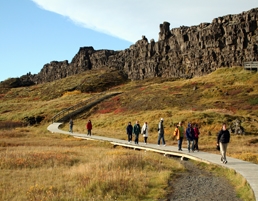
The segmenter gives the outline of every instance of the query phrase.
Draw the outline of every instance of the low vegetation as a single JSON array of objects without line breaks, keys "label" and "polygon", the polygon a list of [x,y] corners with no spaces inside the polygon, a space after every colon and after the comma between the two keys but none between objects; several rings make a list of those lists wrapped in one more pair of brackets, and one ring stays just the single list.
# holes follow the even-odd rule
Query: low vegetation
[{"label": "low vegetation", "polygon": [[[230,125],[234,120],[239,119],[245,129],[245,135],[233,135],[228,152],[230,156],[258,164],[258,78],[257,74],[246,71],[239,67],[234,68],[222,68],[206,76],[189,79],[171,79],[157,78],[140,81],[127,82],[120,72],[110,71],[94,71],[49,83],[17,88],[2,88],[0,96],[0,162],[1,174],[0,193],[2,200],[69,200],[73,199],[82,200],[86,197],[90,200],[151,200],[165,197],[166,193],[167,181],[173,177],[173,171],[185,171],[178,161],[169,159],[153,153],[114,148],[107,143],[90,142],[56,134],[50,134],[46,129],[54,115],[64,109],[85,100],[91,99],[103,91],[108,92],[120,91],[122,93],[104,101],[87,111],[74,117],[74,132],[86,133],[85,125],[89,118],[93,124],[93,135],[99,135],[123,139],[128,139],[124,129],[129,121],[134,122],[139,119],[141,126],[146,120],[150,128],[149,143],[156,143],[157,137],[157,125],[160,118],[164,118],[166,140],[168,145],[177,145],[172,135],[176,122],[183,121],[186,128],[188,122],[198,123],[201,132],[199,144],[202,151],[216,153],[216,135],[220,128],[222,122],[226,122]],[[25,117],[44,116],[42,122],[31,127],[23,127]],[[235,185],[240,197],[244,197],[245,192],[251,193],[245,182],[240,182],[244,184],[240,187]],[[68,125],[64,124],[63,129],[68,131]],[[120,76],[118,81],[113,78]],[[215,171],[215,167],[209,171]]]},{"label": "low vegetation", "polygon": [[1,132],[0,136],[1,145],[0,152],[0,167],[1,171],[0,192],[0,199],[5,200],[105,200],[153,200],[166,195],[165,189],[170,178],[174,171],[184,171],[183,166],[178,162],[151,152],[144,152],[134,151],[130,149],[115,148],[108,143],[87,141],[73,138],[68,136],[45,134],[33,134],[33,130],[21,129]]},{"label": "low vegetation", "polygon": [[[0,167],[1,171],[0,190],[0,200],[109,200],[157,200],[161,198],[165,198],[169,190],[168,181],[174,181],[174,175],[185,172],[185,168],[181,164],[178,159],[169,158],[152,152],[137,151],[120,147],[113,147],[110,143],[83,140],[64,135],[38,132],[37,128],[18,128],[5,131],[0,133]],[[252,191],[244,179],[233,171],[215,166],[195,162],[200,169],[207,170],[213,172],[214,176],[227,177],[236,190],[238,196],[244,200],[253,200]]]}]

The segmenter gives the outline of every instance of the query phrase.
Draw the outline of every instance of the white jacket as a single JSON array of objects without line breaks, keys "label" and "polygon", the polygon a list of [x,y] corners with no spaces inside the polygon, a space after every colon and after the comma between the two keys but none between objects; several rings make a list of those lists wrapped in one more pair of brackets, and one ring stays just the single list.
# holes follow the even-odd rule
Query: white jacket
[{"label": "white jacket", "polygon": [[[144,137],[148,137],[148,126],[145,122],[144,125],[142,127],[141,133],[142,133]],[[145,135],[144,132],[143,134],[144,130],[146,130],[146,131]]]}]

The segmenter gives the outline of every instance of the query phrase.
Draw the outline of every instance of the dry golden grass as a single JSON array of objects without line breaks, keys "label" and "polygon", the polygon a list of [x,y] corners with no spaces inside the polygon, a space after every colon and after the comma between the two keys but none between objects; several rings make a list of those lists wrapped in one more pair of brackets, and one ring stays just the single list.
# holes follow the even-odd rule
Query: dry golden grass
[{"label": "dry golden grass", "polygon": [[[97,93],[87,93],[92,90],[100,91],[102,85],[112,78],[112,87],[108,86],[110,92],[115,91],[122,91],[123,93],[104,101],[85,113],[74,117],[74,132],[86,133],[85,125],[89,118],[93,123],[93,135],[106,136],[121,139],[127,139],[125,128],[130,120],[133,124],[137,120],[142,124],[147,121],[150,128],[149,143],[157,143],[157,125],[162,116],[165,120],[165,137],[168,145],[177,145],[172,135],[176,122],[184,121],[184,128],[189,121],[199,123],[201,134],[199,144],[202,151],[215,153],[216,135],[220,128],[222,122],[230,123],[237,118],[241,119],[247,135],[243,136],[233,136],[228,151],[228,155],[258,164],[258,135],[258,78],[257,74],[247,72],[240,68],[224,68],[216,71],[206,76],[185,80],[178,80],[157,78],[141,81],[125,83],[121,80],[116,83],[113,71],[105,77],[107,71],[94,71],[49,83],[29,87],[15,88],[3,92],[0,97],[0,126],[6,124],[15,125],[11,122],[22,122],[24,117],[41,115],[45,117],[42,123],[33,127],[11,130],[0,130],[0,137],[1,173],[2,181],[0,191],[3,200],[22,200],[47,200],[47,196],[51,200],[67,200],[76,198],[81,201],[88,194],[94,199],[114,200],[115,195],[127,201],[133,192],[122,192],[127,194],[116,194],[124,188],[132,188],[131,176],[140,177],[148,175],[147,181],[141,179],[136,185],[144,192],[145,199],[152,198],[156,195],[164,195],[164,187],[171,171],[166,169],[167,165],[151,170],[147,168],[162,163],[167,163],[164,158],[159,159],[159,155],[140,153],[129,150],[113,150],[108,144],[83,141],[60,135],[51,135],[46,128],[51,122],[51,117],[62,110],[92,97]],[[115,161],[125,165],[127,160],[135,160],[136,164],[131,171],[132,175],[125,171]],[[145,161],[148,157],[155,158],[154,164],[150,164]],[[103,170],[112,167],[109,175]],[[149,186],[145,191],[141,188],[142,184]],[[139,194],[134,200],[143,200]],[[63,129],[68,131],[68,125],[64,124]],[[155,177],[158,170],[160,177]],[[95,158],[102,162],[97,164]],[[91,172],[91,168],[95,170],[96,174]],[[114,190],[108,188],[113,184]],[[105,183],[100,179],[105,177]],[[176,168],[182,169],[175,163]],[[103,175],[97,179],[98,175]]]},{"label": "dry golden grass", "polygon": [[185,171],[180,163],[151,152],[142,152],[119,148],[115,149],[108,143],[88,141],[76,139],[68,136],[56,134],[46,134],[42,135],[33,133],[33,129],[24,131],[25,130],[14,130],[4,131],[0,133],[0,139],[1,145],[6,144],[0,148],[0,177],[2,178],[0,182],[0,200],[102,200],[142,200],[155,199],[166,195],[165,188],[170,177],[173,171]]},{"label": "dry golden grass", "polygon": [[[168,181],[173,178],[174,173],[185,171],[182,165],[176,160],[151,152],[136,151],[119,147],[114,148],[111,144],[103,142],[89,141],[74,138],[70,136],[46,133],[44,134],[34,133],[34,128],[28,128],[26,129],[16,129],[0,132],[0,140],[1,144],[0,153],[0,187],[0,200],[116,200],[155,200],[166,197],[168,185]],[[242,177],[229,170],[210,165],[208,166],[202,163],[195,163],[200,167],[228,178],[237,191],[240,197],[253,199],[250,188]],[[249,140],[251,144],[256,142],[258,138]]]}]

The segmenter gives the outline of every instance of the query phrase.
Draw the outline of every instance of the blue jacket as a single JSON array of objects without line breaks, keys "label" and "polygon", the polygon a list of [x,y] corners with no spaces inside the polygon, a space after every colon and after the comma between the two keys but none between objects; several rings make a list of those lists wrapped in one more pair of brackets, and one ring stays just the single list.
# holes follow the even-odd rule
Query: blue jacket
[{"label": "blue jacket", "polygon": [[193,141],[194,139],[194,131],[190,123],[189,122],[188,127],[186,130],[186,136],[187,140]]},{"label": "blue jacket", "polygon": [[132,125],[128,125],[126,129],[127,133],[128,134],[132,135],[133,129]]}]

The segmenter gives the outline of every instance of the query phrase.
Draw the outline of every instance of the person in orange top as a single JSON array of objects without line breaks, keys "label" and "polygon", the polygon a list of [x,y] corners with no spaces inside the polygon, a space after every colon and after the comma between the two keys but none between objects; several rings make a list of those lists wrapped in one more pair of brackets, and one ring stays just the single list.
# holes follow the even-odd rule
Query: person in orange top
[{"label": "person in orange top", "polygon": [[87,135],[90,135],[91,137],[92,124],[90,119],[86,125],[86,128],[88,131]]},{"label": "person in orange top", "polygon": [[184,128],[182,126],[182,122],[179,122],[175,129],[174,133],[174,137],[175,135],[177,140],[178,140],[178,151],[182,151],[182,144],[184,136]]}]

